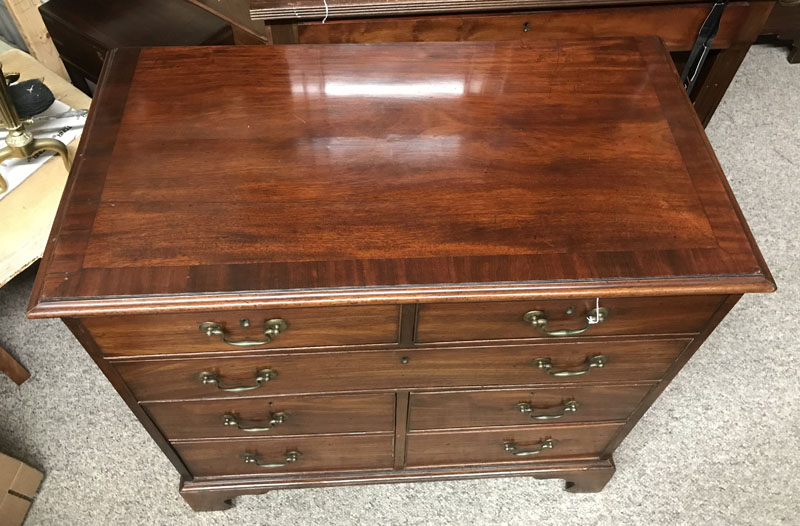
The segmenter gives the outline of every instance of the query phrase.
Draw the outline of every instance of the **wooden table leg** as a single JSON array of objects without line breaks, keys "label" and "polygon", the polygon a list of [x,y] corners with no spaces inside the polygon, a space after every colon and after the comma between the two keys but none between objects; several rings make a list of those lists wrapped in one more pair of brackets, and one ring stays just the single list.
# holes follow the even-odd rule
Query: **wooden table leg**
[{"label": "wooden table leg", "polygon": [[748,17],[734,43],[727,49],[721,50],[705,67],[704,78],[701,85],[695,87],[693,97],[695,109],[704,127],[708,124],[713,114],[723,97],[752,44],[760,33],[772,9],[774,2],[752,2]]},{"label": "wooden table leg", "polygon": [[7,350],[0,346],[0,370],[19,386],[30,377],[30,373],[13,357],[9,354]]}]

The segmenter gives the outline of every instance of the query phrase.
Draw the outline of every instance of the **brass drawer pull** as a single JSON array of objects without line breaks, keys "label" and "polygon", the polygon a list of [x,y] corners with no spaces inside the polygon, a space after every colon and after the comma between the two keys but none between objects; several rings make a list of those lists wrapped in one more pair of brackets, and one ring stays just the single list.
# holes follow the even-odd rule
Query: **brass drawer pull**
[{"label": "brass drawer pull", "polygon": [[532,361],[532,365],[544,370],[548,375],[556,377],[567,377],[578,376],[586,374],[594,368],[603,368],[608,362],[608,357],[604,355],[598,355],[587,359],[583,369],[574,371],[565,370],[559,371],[553,371],[552,366],[551,358],[538,358]]},{"label": "brass drawer pull", "polygon": [[578,329],[547,330],[548,321],[545,312],[536,310],[526,312],[523,316],[523,320],[533,326],[538,328],[543,335],[551,337],[565,337],[578,335],[586,332],[594,325],[602,323],[606,320],[609,314],[609,309],[605,307],[600,307],[591,310],[586,317],[587,321],[585,327]]},{"label": "brass drawer pull", "polygon": [[[535,410],[530,403],[524,402],[518,403],[514,406],[518,411],[524,414],[529,414],[530,418],[534,420],[546,421],[547,420],[554,420],[562,418],[569,412],[576,412],[580,404],[574,400],[569,400],[561,406],[561,412],[558,414],[546,415],[534,415]],[[548,408],[547,410],[554,409],[552,408]]]},{"label": "brass drawer pull", "polygon": [[236,419],[235,415],[231,414],[224,414],[222,417],[222,422],[224,426],[228,426],[235,427],[240,430],[246,432],[264,432],[269,431],[276,426],[285,422],[286,420],[286,413],[278,412],[276,413],[271,413],[268,421],[261,424],[255,424],[251,426],[243,427],[243,424]]},{"label": "brass drawer pull", "polygon": [[242,454],[242,457],[245,464],[253,464],[259,467],[270,469],[285,467],[292,463],[297,462],[302,454],[300,451],[293,450],[287,452],[283,462],[274,462],[276,463],[264,462],[261,460],[259,455],[247,453]]},{"label": "brass drawer pull", "polygon": [[512,441],[507,441],[503,443],[504,450],[515,456],[527,456],[539,454],[548,449],[553,449],[557,442],[556,440],[551,439],[547,439],[532,446],[532,449],[522,450],[518,450],[518,445]]},{"label": "brass drawer pull", "polygon": [[210,337],[219,336],[222,342],[229,345],[239,347],[244,347],[261,346],[271,343],[273,337],[278,335],[288,329],[288,323],[282,319],[269,319],[264,324],[264,340],[245,340],[235,341],[229,340],[225,331],[221,325],[215,322],[204,322],[199,325],[199,330]]},{"label": "brass drawer pull", "polygon": [[256,389],[277,376],[277,371],[270,369],[264,369],[257,372],[255,380],[257,384],[253,385],[243,386],[231,386],[227,387],[220,384],[220,380],[217,373],[209,372],[202,372],[198,374],[198,378],[201,383],[205,385],[215,385],[220,391],[231,392],[239,392],[248,391]]}]

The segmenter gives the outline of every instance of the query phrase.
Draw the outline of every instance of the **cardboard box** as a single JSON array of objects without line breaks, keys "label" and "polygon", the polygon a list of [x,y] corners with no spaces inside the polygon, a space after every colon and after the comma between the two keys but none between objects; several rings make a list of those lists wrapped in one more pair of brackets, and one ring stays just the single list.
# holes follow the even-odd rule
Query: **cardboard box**
[{"label": "cardboard box", "polygon": [[22,524],[43,477],[42,473],[15,459],[0,453],[0,526],[18,526]]}]

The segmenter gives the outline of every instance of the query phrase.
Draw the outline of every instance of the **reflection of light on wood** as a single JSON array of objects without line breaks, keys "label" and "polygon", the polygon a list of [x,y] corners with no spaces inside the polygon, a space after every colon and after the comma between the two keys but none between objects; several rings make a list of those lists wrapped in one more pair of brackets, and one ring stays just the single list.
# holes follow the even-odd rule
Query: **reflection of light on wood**
[{"label": "reflection of light on wood", "polygon": [[292,92],[296,94],[316,95],[320,93],[333,97],[399,97],[406,98],[452,96],[462,96],[466,90],[464,80],[446,79],[439,81],[411,82],[400,79],[396,81],[359,82],[337,81],[327,81],[304,77],[292,78]]},{"label": "reflection of light on wood", "polygon": [[458,96],[464,94],[464,83],[460,80],[450,80],[448,81],[418,82],[392,82],[372,83],[330,82],[325,83],[324,88],[325,95],[347,97],[351,96],[364,97],[418,97],[441,96]]}]

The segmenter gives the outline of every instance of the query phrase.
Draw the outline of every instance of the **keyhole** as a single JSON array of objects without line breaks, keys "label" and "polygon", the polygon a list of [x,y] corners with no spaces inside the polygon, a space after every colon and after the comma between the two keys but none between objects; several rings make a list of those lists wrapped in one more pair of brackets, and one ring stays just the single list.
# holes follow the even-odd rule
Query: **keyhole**
[{"label": "keyhole", "polygon": [[409,361],[409,357],[402,357],[400,361],[401,361],[401,364],[407,364]]},{"label": "keyhole", "polygon": [[567,315],[570,315],[574,313],[575,311],[575,307],[573,306],[569,306],[565,311]]},{"label": "keyhole", "polygon": [[523,32],[528,32],[530,31],[530,27],[529,22],[525,22],[523,25],[523,29],[522,27]]},{"label": "keyhole", "polygon": [[241,327],[246,328],[250,327],[250,323],[249,319],[245,318],[244,318],[240,320],[240,323]]}]

